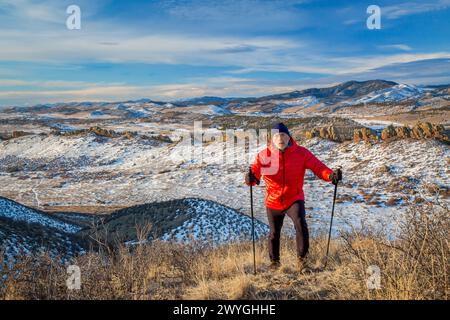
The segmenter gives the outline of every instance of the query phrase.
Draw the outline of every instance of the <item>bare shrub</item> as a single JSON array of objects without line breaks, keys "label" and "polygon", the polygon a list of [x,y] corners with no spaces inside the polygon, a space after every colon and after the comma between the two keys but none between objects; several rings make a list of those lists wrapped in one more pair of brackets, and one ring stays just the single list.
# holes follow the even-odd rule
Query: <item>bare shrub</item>
[{"label": "bare shrub", "polygon": [[398,223],[398,235],[394,240],[389,240],[390,236],[383,232],[375,233],[367,231],[351,232],[341,235],[345,243],[344,247],[350,258],[350,264],[363,284],[367,276],[367,268],[372,265],[378,266],[381,271],[382,284],[380,290],[371,290],[361,287],[361,291],[365,291],[366,298],[385,299],[448,299],[448,288],[449,262],[450,249],[448,239],[450,224],[449,209],[445,204],[425,202],[419,206],[410,204],[405,219]]}]

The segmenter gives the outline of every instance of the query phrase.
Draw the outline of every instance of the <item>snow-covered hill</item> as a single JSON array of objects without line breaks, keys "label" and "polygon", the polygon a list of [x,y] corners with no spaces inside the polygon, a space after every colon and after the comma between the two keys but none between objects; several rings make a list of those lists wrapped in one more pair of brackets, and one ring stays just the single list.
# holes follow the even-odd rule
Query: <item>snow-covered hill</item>
[{"label": "snow-covered hill", "polygon": [[[235,210],[212,201],[200,199],[185,199],[187,206],[184,213],[189,215],[189,218],[180,225],[162,235],[161,239],[166,240],[173,240],[186,243],[192,240],[217,245],[242,240],[247,240],[251,239],[252,222],[250,217]],[[255,238],[265,237],[268,233],[269,229],[267,225],[255,219]]]},{"label": "snow-covered hill", "polygon": [[206,105],[194,105],[179,107],[175,107],[171,109],[171,111],[175,111],[189,113],[197,113],[205,115],[224,115],[231,114],[231,113],[226,107],[219,105],[208,104]]},{"label": "snow-covered hill", "polygon": [[[132,245],[142,241],[146,242],[150,239],[156,239],[164,241],[174,241],[187,244],[192,243],[203,245],[217,245],[251,239],[252,221],[250,216],[243,214],[237,210],[214,201],[197,198],[183,198],[166,201],[156,201],[137,205],[118,210],[105,217],[97,229],[84,229],[81,234],[100,234],[102,238],[114,242],[118,239],[122,242]],[[268,226],[255,218],[255,238],[265,237],[268,232]],[[141,230],[149,228],[144,241],[137,230]]]},{"label": "snow-covered hill", "polygon": [[[0,239],[2,244],[1,249],[7,259],[13,259],[18,255],[49,252],[55,256],[67,258],[84,252],[84,243],[89,238],[83,236],[98,231],[107,230],[113,234],[114,239],[124,239],[126,244],[131,245],[139,243],[135,230],[149,223],[160,232],[156,238],[154,233],[149,235],[152,239],[159,239],[163,241],[175,241],[187,244],[192,243],[204,245],[217,245],[251,239],[252,222],[251,218],[233,209],[209,200],[194,198],[183,199],[162,203],[158,202],[136,206],[120,210],[104,218],[99,230],[91,229],[92,225],[83,229],[76,224],[70,224],[59,219],[22,205],[14,201],[4,198],[0,198]],[[268,232],[268,226],[255,219],[255,238],[265,237]],[[64,215],[71,216],[71,220],[77,220],[81,216],[73,213]]]},{"label": "snow-covered hill", "polygon": [[403,84],[399,84],[392,87],[383,89],[375,91],[365,96],[354,101],[350,101],[347,103],[352,104],[376,103],[395,102],[400,102],[406,100],[420,97],[427,89],[419,87],[412,85]]},{"label": "snow-covered hill", "polygon": [[27,207],[6,198],[0,197],[0,251],[9,263],[13,261],[17,255],[27,255],[38,254],[42,252],[46,252],[64,259],[69,258],[84,252],[83,241],[74,234],[82,228],[74,224],[70,224],[49,215]]},{"label": "snow-covered hill", "polygon": [[[282,112],[287,109],[291,108],[295,108],[295,110],[301,109],[305,109],[316,105],[320,103],[319,101],[316,97],[312,96],[308,96],[304,97],[293,99],[282,101],[284,100],[278,101],[279,102],[276,107],[271,111],[274,112]],[[277,103],[278,102],[276,100],[275,103]]]},{"label": "snow-covered hill", "polygon": [[[314,112],[321,114],[333,113],[340,108],[372,103],[401,103],[408,100],[419,106],[426,104],[430,99],[440,98],[432,102],[438,107],[445,106],[448,100],[448,85],[429,87],[420,87],[408,84],[399,84],[391,81],[381,80],[370,80],[366,81],[348,81],[332,86],[320,88],[312,88],[258,97],[229,98],[215,97],[202,97],[190,99],[184,99],[168,102],[159,102],[148,99],[120,102],[90,102],[37,105],[29,108],[17,107],[5,110],[8,115],[16,113],[17,117],[25,115],[34,119],[46,120],[57,119],[89,119],[93,120],[108,119],[148,119],[162,113],[193,113],[202,114],[208,117],[215,115],[238,114],[255,115],[284,113],[302,115]],[[373,115],[370,111],[364,111],[365,115]],[[358,109],[359,113],[363,112],[362,108]]]},{"label": "snow-covered hill", "polygon": [[37,224],[43,227],[50,228],[66,233],[70,233],[73,234],[79,231],[81,228],[77,226],[61,221],[46,214],[21,205],[14,201],[1,197],[0,198],[0,217],[10,219],[16,221],[23,222],[31,224],[32,223]]}]

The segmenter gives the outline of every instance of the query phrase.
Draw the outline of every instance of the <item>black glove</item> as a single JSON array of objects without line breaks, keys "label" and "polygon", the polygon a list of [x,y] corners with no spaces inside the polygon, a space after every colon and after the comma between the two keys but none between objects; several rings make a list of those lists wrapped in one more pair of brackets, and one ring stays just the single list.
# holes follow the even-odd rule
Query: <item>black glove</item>
[{"label": "black glove", "polygon": [[248,185],[252,185],[252,186],[256,184],[259,185],[260,183],[260,182],[256,177],[251,170],[250,168],[249,170],[245,176],[245,181]]},{"label": "black glove", "polygon": [[333,185],[336,185],[340,182],[338,181],[342,181],[342,173],[341,169],[337,169],[331,173],[329,177]]}]

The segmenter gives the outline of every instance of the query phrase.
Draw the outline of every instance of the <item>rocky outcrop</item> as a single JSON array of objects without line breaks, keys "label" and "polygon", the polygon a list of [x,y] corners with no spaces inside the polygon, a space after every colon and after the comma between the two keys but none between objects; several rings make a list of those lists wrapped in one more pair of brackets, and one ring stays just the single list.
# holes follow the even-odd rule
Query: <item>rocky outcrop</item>
[{"label": "rocky outcrop", "polygon": [[393,125],[389,125],[389,126],[383,129],[381,135],[381,139],[383,140],[387,140],[393,138],[397,136],[396,130]]},{"label": "rocky outcrop", "polygon": [[369,128],[363,128],[359,129],[356,129],[354,130],[353,139],[354,142],[364,141],[368,142],[372,141],[376,141],[379,139],[375,131]]},{"label": "rocky outcrop", "polygon": [[397,137],[402,138],[409,138],[411,135],[411,129],[409,127],[403,126],[401,127],[397,127],[396,129],[396,133]]},{"label": "rocky outcrop", "polygon": [[305,131],[305,138],[310,139],[315,137],[319,137],[323,139],[326,139],[338,142],[342,142],[348,140],[352,140],[352,128],[345,128],[331,125],[326,127],[314,128],[309,131]]},{"label": "rocky outcrop", "polygon": [[12,131],[12,133],[0,133],[0,140],[6,140],[18,138],[23,137],[21,136],[31,135],[32,133],[21,131]]},{"label": "rocky outcrop", "polygon": [[443,126],[441,125],[432,124],[428,122],[419,122],[412,128],[411,137],[416,139],[433,138],[440,140],[446,141],[450,141],[450,139]]},{"label": "rocky outcrop", "polygon": [[381,140],[386,141],[408,138],[419,139],[435,139],[449,143],[450,143],[450,137],[443,126],[426,122],[419,122],[411,128],[406,126],[395,127],[391,124],[382,130],[381,135],[374,130],[366,127],[357,128],[349,126],[345,127],[336,126],[332,125],[328,126],[314,128],[311,130],[305,132],[306,139],[317,137],[334,141],[341,142],[353,139],[354,142],[358,142],[362,141],[369,142],[373,142]]},{"label": "rocky outcrop", "polygon": [[450,142],[450,138],[442,125],[433,124],[428,122],[419,122],[411,128],[404,126],[398,127],[396,128],[391,125],[383,129],[381,136],[382,140],[388,140],[402,138],[425,139],[435,139],[447,142]]},{"label": "rocky outcrop", "polygon": [[327,139],[334,135],[331,133],[329,133],[328,128],[324,127],[320,127],[322,128],[314,128],[310,131],[307,131],[306,134],[306,138],[310,139],[315,137],[319,137],[325,139]]},{"label": "rocky outcrop", "polygon": [[66,132],[62,132],[56,133],[63,136],[74,136],[89,133],[93,133],[98,136],[111,138],[118,137],[123,135],[127,136],[128,135],[128,131],[123,132],[125,133],[120,133],[115,131],[111,129],[105,129],[98,126],[94,126],[96,127],[91,127],[88,129],[82,129],[74,130]]}]

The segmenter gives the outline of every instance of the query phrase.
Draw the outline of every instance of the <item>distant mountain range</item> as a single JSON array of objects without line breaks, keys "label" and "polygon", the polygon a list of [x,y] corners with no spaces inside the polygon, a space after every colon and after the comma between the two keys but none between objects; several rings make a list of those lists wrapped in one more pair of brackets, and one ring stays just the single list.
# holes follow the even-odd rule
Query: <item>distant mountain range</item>
[{"label": "distant mountain range", "polygon": [[445,85],[421,87],[382,80],[369,80],[367,81],[349,81],[334,86],[322,88],[313,88],[259,97],[231,98],[208,96],[166,102],[147,99],[132,100],[123,102],[80,102],[41,104],[30,107],[13,107],[6,110],[6,112],[29,112],[41,114],[52,113],[62,113],[67,115],[76,114],[83,111],[90,113],[89,117],[101,117],[140,118],[149,117],[156,113],[170,111],[199,113],[209,115],[240,114],[262,114],[279,113],[300,114],[306,111],[311,112],[328,113],[361,105],[375,104],[373,105],[400,103],[409,105],[411,109],[423,107],[434,107],[447,106],[450,100],[450,85]]}]

